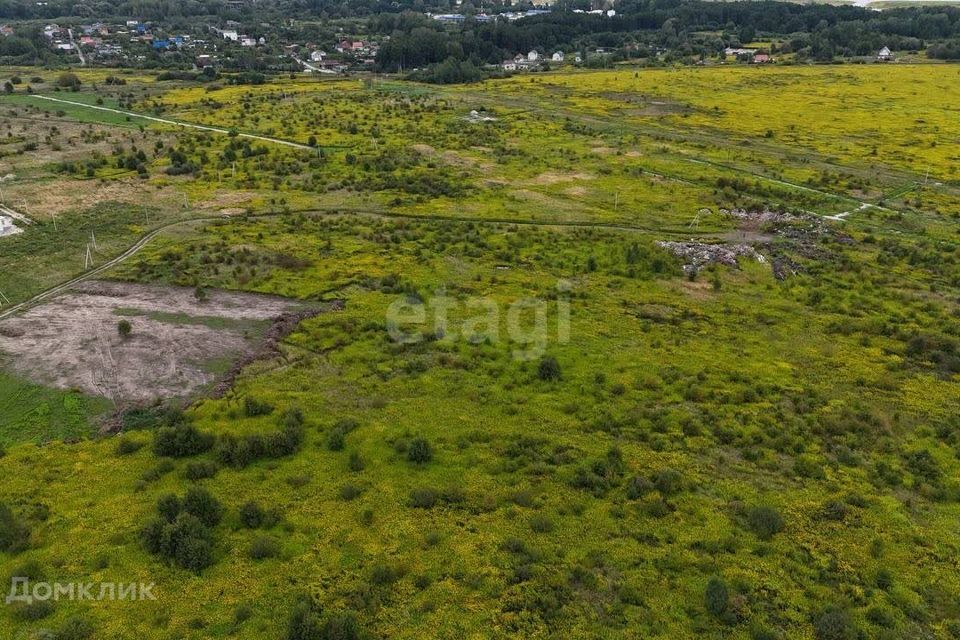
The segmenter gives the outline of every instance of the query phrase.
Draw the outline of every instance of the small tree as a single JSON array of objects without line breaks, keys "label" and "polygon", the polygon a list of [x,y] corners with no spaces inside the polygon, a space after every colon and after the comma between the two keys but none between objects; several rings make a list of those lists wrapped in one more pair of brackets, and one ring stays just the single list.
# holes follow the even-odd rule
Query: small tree
[{"label": "small tree", "polygon": [[197,286],[194,292],[194,296],[197,301],[201,303],[205,302],[208,298],[207,292],[203,287]]},{"label": "small tree", "polygon": [[132,326],[130,322],[124,319],[117,322],[117,327],[118,333],[121,338],[126,339],[131,335],[132,331]]}]

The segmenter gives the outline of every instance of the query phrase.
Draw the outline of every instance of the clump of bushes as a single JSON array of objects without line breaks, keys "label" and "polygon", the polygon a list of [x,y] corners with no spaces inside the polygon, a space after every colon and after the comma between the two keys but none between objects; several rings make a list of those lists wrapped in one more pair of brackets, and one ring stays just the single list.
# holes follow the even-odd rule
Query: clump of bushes
[{"label": "clump of bushes", "polygon": [[429,509],[441,504],[454,505],[463,503],[466,498],[462,491],[458,488],[449,488],[444,490],[440,490],[430,487],[420,487],[411,491],[409,503],[411,507],[416,508]]},{"label": "clump of bushes", "polygon": [[219,501],[203,488],[191,487],[182,499],[172,494],[161,497],[157,505],[158,516],[148,523],[141,533],[141,537],[147,550],[172,562],[185,569],[198,573],[213,563],[213,528],[221,521],[223,509]]},{"label": "clump of bushes", "polygon": [[215,440],[214,435],[202,432],[189,423],[181,423],[174,426],[162,427],[155,432],[153,450],[155,455],[176,458],[194,456],[206,452],[213,446]]},{"label": "clump of bushes", "polygon": [[207,460],[202,460],[198,461],[192,461],[187,464],[184,470],[184,477],[189,480],[194,481],[211,478],[215,476],[219,468],[215,462]]},{"label": "clump of bushes", "polygon": [[291,615],[287,629],[286,640],[361,640],[368,636],[362,630],[355,613],[348,611],[325,613],[312,600],[304,599],[295,606]]},{"label": "clump of bushes", "polygon": [[350,418],[346,418],[337,421],[333,426],[327,436],[327,446],[330,451],[339,451],[344,448],[347,435],[358,428],[360,424],[354,419]]},{"label": "clump of bushes", "polygon": [[281,519],[280,513],[274,509],[268,510],[263,509],[259,504],[253,501],[248,501],[241,506],[239,512],[241,524],[245,527],[251,529],[270,528],[276,525]]},{"label": "clump of bushes", "polygon": [[223,464],[236,468],[242,468],[260,459],[285,457],[297,452],[302,444],[305,434],[302,420],[289,419],[289,415],[283,419],[281,429],[277,432],[267,435],[253,434],[242,436],[237,436],[230,434],[223,434],[217,439],[215,454],[218,460]]}]

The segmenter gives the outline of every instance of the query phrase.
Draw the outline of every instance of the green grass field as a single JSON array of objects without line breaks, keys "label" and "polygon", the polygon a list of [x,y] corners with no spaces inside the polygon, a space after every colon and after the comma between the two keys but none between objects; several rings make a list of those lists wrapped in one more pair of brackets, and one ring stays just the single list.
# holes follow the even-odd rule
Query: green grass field
[{"label": "green grass field", "polygon": [[[0,555],[0,574],[73,582],[154,582],[157,601],[59,601],[48,607],[0,607],[0,637],[24,637],[89,623],[97,638],[791,638],[960,638],[960,582],[953,571],[960,497],[960,344],[956,193],[950,144],[957,132],[950,99],[957,67],[930,65],[553,73],[444,89],[397,83],[288,81],[213,89],[153,84],[137,110],[328,147],[320,154],[188,131],[133,141],[146,155],[144,184],[182,190],[191,207],[157,211],[158,219],[205,218],[170,229],[106,275],[116,280],[264,293],[310,302],[344,300],[344,308],[305,320],[279,343],[279,353],[247,365],[224,397],[196,397],[182,415],[147,406],[120,417],[124,434],[92,436],[106,405],[75,393],[38,388],[6,372],[0,380],[1,502],[11,507],[9,552]],[[67,274],[44,228],[16,238],[8,265],[30,264],[18,286],[4,268],[0,283],[23,296]],[[656,242],[693,239],[714,244],[752,243],[763,257],[691,269]],[[105,253],[120,251],[128,233],[145,230],[117,208],[82,213],[112,239]],[[747,221],[719,212],[738,207],[794,213],[791,223]],[[163,520],[177,496],[200,487],[215,499]],[[425,302],[423,323],[394,321],[419,300]],[[763,120],[751,117],[757,104],[773,104]],[[56,175],[61,185],[78,180],[76,172]],[[189,180],[165,170],[189,165]],[[421,338],[398,342],[396,330]]]}]

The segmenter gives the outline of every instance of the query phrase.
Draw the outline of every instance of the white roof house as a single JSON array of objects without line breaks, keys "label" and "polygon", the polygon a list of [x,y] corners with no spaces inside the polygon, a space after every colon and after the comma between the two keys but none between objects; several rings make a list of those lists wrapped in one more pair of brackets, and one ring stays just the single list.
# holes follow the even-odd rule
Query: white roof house
[{"label": "white roof house", "polygon": [[891,50],[885,46],[878,52],[877,59],[883,61],[888,61],[894,58],[893,57]]},{"label": "white roof house", "polygon": [[527,55],[527,59],[531,61],[536,61],[539,57],[539,53],[535,50],[531,50]]},{"label": "white roof house", "polygon": [[564,53],[561,51],[556,51],[552,56],[552,61],[557,62],[563,62],[564,60]]}]

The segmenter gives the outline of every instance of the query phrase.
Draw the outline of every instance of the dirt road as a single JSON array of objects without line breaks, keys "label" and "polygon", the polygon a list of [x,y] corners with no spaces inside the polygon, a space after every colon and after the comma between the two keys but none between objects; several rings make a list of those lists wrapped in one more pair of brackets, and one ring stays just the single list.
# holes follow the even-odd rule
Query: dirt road
[{"label": "dirt road", "polygon": [[[107,112],[164,124],[224,134],[231,134],[230,130],[211,126],[194,124],[171,119],[155,117],[117,109],[47,96],[39,95],[30,95],[31,98]],[[243,133],[237,133],[237,136],[252,139],[313,151],[314,149],[308,145],[286,140],[253,134]]]}]

